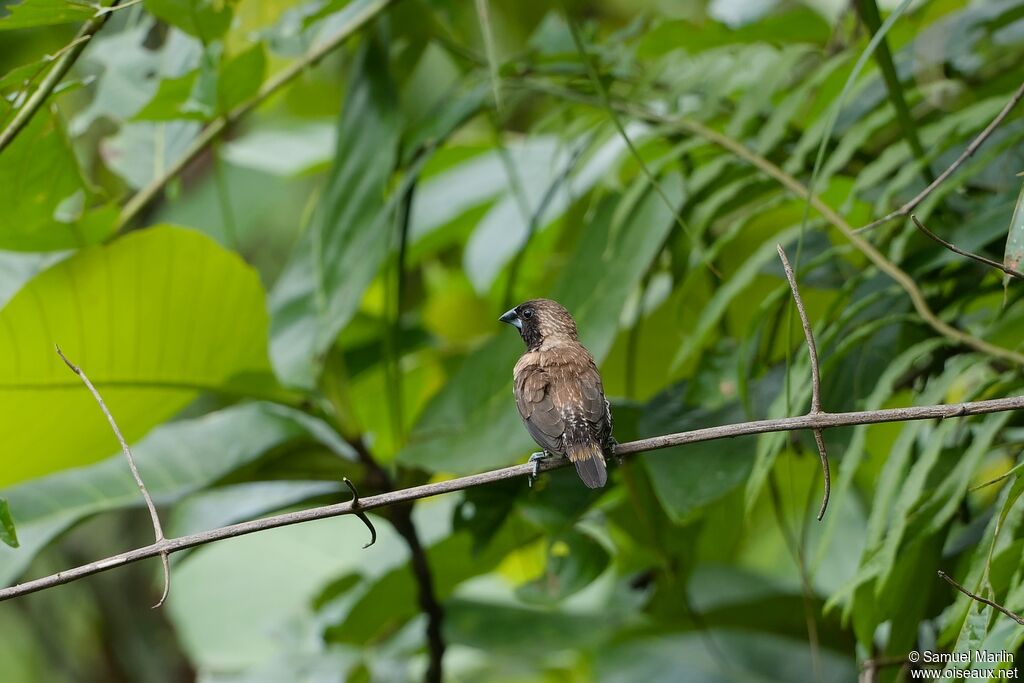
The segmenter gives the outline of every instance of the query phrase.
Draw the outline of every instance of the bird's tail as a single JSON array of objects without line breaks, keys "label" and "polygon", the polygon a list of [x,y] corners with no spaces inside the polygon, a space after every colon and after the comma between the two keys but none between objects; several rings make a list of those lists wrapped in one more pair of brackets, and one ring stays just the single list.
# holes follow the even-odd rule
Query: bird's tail
[{"label": "bird's tail", "polygon": [[578,475],[588,488],[594,489],[604,487],[607,480],[607,473],[605,461],[601,446],[593,442],[587,443],[570,444],[567,449],[566,455],[575,466]]}]

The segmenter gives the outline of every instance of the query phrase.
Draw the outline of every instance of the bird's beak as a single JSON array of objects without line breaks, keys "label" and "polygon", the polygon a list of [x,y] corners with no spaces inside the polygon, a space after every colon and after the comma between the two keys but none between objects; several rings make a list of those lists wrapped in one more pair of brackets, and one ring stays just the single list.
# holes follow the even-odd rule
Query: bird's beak
[{"label": "bird's beak", "polygon": [[499,319],[501,321],[512,325],[521,331],[522,329],[522,321],[518,316],[514,307],[502,315]]}]

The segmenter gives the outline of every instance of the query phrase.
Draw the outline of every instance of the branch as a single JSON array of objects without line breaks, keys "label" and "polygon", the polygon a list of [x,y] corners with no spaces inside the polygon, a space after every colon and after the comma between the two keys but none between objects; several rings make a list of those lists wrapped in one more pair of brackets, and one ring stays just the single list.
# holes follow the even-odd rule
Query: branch
[{"label": "branch", "polygon": [[[798,288],[795,275],[782,246],[777,244],[777,249],[797,308],[803,329],[808,349],[812,381],[812,390],[810,415],[817,415],[822,413],[820,392],[821,394],[820,367],[813,332]],[[819,523],[823,519],[830,497],[830,471],[828,457],[821,429],[812,429],[823,469],[824,489],[822,502],[817,517]]]},{"label": "branch", "polygon": [[966,160],[972,156],[1001,124],[1024,96],[1024,83],[1022,83],[999,113],[965,149],[955,161],[917,195],[899,208],[883,217],[857,229],[857,233],[867,232],[892,220],[909,214],[933,191],[952,175]]},{"label": "branch", "polygon": [[[154,502],[143,481],[129,447],[101,396],[84,372],[64,355],[59,346],[56,346],[56,352],[68,367],[79,376],[93,396],[107,419],[120,445],[129,465],[132,474],[140,490],[150,514],[156,543],[164,542],[164,535],[159,517]],[[160,599],[153,607],[160,607],[165,601],[168,595],[170,587],[170,574],[168,553],[162,551],[161,555],[164,579],[164,588]]]},{"label": "branch", "polygon": [[30,97],[19,110],[11,122],[0,134],[0,154],[25,127],[51,94],[76,61],[92,38],[104,25],[112,13],[111,9],[117,6],[120,0],[114,0],[109,7],[100,9],[95,16],[86,21],[50,71]]},{"label": "branch", "polygon": [[999,604],[975,594],[969,591],[963,586],[957,582],[944,572],[939,570],[937,575],[956,589],[970,598],[981,603],[991,607],[996,610],[1012,619],[1021,625],[1024,625],[1024,618],[1009,610]]},{"label": "branch", "polygon": [[963,250],[938,236],[921,223],[915,215],[911,214],[911,218],[915,226],[924,234],[947,249],[955,253],[989,266],[999,269],[1007,275],[1016,279],[1024,279],[1024,274],[986,257]]},{"label": "branch", "polygon": [[117,222],[115,234],[121,232],[161,191],[165,185],[179,173],[226,129],[279,91],[300,75],[309,67],[315,65],[385,9],[398,0],[377,0],[350,18],[334,35],[320,45],[313,48],[302,57],[264,83],[256,94],[229,112],[212,121],[192,142],[182,155],[158,177],[131,197],[122,209]]},{"label": "branch", "polygon": [[[0,601],[58,586],[113,568],[163,554],[170,554],[217,541],[295,524],[363,512],[506,480],[529,477],[533,471],[534,463],[527,463],[361,498],[354,508],[351,501],[282,514],[161,541],[71,569],[0,590]],[[616,454],[623,456],[693,443],[772,432],[827,428],[916,420],[941,419],[1024,409],[1024,396],[1003,398],[949,405],[945,404],[841,413],[828,413],[737,423],[648,438],[617,445]],[[568,461],[559,457],[539,461],[539,471],[545,472],[568,466]]]}]

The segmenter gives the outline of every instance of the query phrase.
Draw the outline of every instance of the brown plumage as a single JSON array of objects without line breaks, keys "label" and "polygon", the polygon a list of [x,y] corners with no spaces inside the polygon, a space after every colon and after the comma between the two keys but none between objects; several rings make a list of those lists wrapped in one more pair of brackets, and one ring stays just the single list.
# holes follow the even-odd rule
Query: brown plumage
[{"label": "brown plumage", "polygon": [[518,305],[499,318],[517,327],[527,347],[514,368],[514,394],[519,412],[526,427],[535,441],[547,452],[566,456],[574,464],[581,479],[590,488],[603,488],[607,479],[605,455],[611,451],[612,418],[598,369],[591,355],[579,341],[575,322],[567,310],[555,301],[536,299]]}]

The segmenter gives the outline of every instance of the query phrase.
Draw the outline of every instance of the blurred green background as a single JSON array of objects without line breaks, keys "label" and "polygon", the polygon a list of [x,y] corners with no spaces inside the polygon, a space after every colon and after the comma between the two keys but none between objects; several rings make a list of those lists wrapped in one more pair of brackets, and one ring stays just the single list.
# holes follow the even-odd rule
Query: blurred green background
[{"label": "blurred green background", "polygon": [[[539,295],[558,299],[571,310],[603,373],[620,440],[807,411],[810,394],[805,343],[775,248],[781,242],[795,264],[822,358],[824,408],[839,411],[964,401],[1020,394],[1024,304],[1019,285],[926,239],[903,217],[864,234],[878,258],[844,235],[908,201],[959,156],[1024,82],[1024,1],[769,0],[547,2],[482,0],[134,0],[111,10],[67,0],[0,2],[0,129],[8,127],[90,20],[110,15],[30,122],[0,154],[0,500],[1,539],[0,549],[0,584],[10,585],[152,542],[148,516],[113,435],[91,396],[52,351],[55,343],[94,380],[132,446],[170,535],[183,535],[279,511],[347,500],[346,475],[364,495],[522,462],[533,449],[512,402],[510,373],[523,343],[495,319],[511,305]],[[1005,413],[965,419],[828,430],[834,489],[825,521],[815,521],[823,483],[810,434],[773,434],[692,445],[628,458],[601,492],[584,489],[571,471],[482,487],[374,515],[380,540],[364,551],[366,530],[351,516],[282,528],[173,555],[169,603],[151,611],[162,584],[152,559],[0,605],[0,681],[423,681],[429,660],[410,543],[423,547],[443,616],[445,681],[887,681],[910,677],[902,661],[910,650],[1018,650],[1024,629],[957,594],[935,575],[939,569],[1011,609],[1024,610],[1024,480],[1017,479],[1024,420]],[[1019,264],[1023,242],[1024,106],[915,211],[932,230],[962,248]],[[999,348],[985,352],[941,334],[884,268],[902,268],[940,321]],[[842,218],[808,207],[801,185]]]}]

